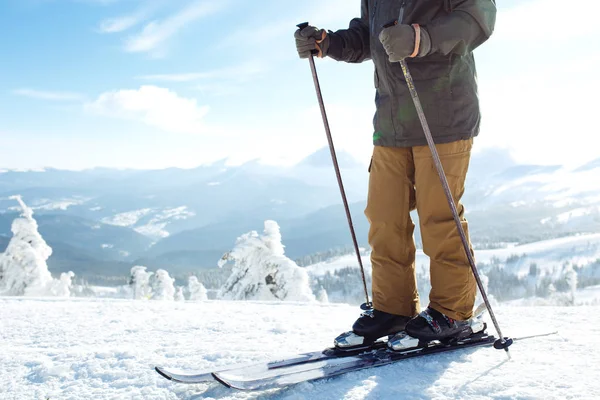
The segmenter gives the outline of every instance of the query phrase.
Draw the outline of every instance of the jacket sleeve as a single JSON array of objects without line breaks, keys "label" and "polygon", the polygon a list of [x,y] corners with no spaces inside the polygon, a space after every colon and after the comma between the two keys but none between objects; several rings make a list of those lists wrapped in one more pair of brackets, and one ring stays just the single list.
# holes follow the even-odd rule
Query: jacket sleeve
[{"label": "jacket sleeve", "polygon": [[426,28],[431,38],[432,48],[431,53],[440,53],[445,55],[454,54],[465,55],[475,49],[489,38],[492,34],[494,29],[496,17],[496,9],[495,0],[446,0],[447,9],[451,12],[446,16],[432,20],[425,28]]},{"label": "jacket sleeve", "polygon": [[330,42],[327,56],[339,61],[343,61],[351,63],[359,63],[371,58],[370,47],[369,9],[368,4],[368,0],[361,0],[361,17],[353,19],[350,23],[348,29],[340,30],[328,33]]}]

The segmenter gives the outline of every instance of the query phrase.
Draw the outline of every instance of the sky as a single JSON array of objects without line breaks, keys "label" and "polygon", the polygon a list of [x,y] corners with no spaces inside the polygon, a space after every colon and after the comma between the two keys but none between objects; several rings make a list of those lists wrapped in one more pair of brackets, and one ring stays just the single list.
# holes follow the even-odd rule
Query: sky
[{"label": "sky", "polygon": [[[351,19],[359,15],[361,1],[335,0],[262,0],[260,5],[244,0],[3,0],[0,4],[0,138],[0,168],[17,169],[45,168],[81,169],[94,167],[141,168],[192,167],[227,158],[232,165],[259,158],[267,164],[291,165],[327,144],[307,60],[297,58],[293,36],[296,24],[307,20],[319,27],[334,30],[345,28]],[[596,20],[600,6],[595,0],[505,0],[500,2],[496,30],[491,39],[476,51],[483,119],[482,131],[475,143],[476,151],[490,147],[508,147],[518,162],[577,165],[600,157],[596,116],[600,89],[600,26]],[[372,151],[372,119],[374,111],[373,63],[354,65],[326,59],[316,61],[336,147],[347,151],[366,164]]]}]

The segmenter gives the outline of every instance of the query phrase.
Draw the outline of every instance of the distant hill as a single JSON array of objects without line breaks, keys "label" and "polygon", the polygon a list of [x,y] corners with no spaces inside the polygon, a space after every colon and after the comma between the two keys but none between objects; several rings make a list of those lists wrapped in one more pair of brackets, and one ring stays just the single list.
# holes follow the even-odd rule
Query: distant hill
[{"label": "distant hill", "polygon": [[[265,219],[275,219],[280,225],[287,254],[293,259],[335,248],[351,248],[352,244],[328,148],[323,148],[292,167],[274,167],[255,161],[237,166],[227,165],[226,160],[192,169],[138,170],[96,169],[76,172],[50,169],[43,172],[0,172],[0,238],[10,238],[16,203],[9,196],[19,193],[33,209],[42,234],[55,250],[50,262],[52,270],[70,269],[79,274],[103,274],[126,273],[133,264],[146,264],[154,268],[163,267],[181,273],[214,267],[220,256],[234,246],[237,237],[252,230],[262,231]],[[507,242],[526,242],[600,231],[600,186],[593,184],[600,181],[600,159],[573,170],[560,166],[518,165],[505,149],[483,149],[473,154],[464,198],[472,239],[478,247],[495,247]],[[368,224],[364,215],[369,174],[366,166],[340,151],[338,155],[360,245],[367,248]],[[416,225],[415,235],[417,243],[421,243],[417,215],[413,213]]]}]

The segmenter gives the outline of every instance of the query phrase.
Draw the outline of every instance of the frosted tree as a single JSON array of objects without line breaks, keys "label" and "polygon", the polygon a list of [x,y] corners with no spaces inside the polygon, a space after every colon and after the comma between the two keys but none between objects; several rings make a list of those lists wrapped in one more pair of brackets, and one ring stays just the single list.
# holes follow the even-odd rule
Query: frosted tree
[{"label": "frosted tree", "polygon": [[61,275],[60,280],[54,280],[48,270],[47,261],[52,254],[52,250],[39,233],[37,223],[33,216],[33,210],[26,205],[20,196],[14,196],[10,198],[16,200],[22,208],[22,214],[13,221],[11,228],[13,235],[4,253],[0,254],[0,295],[31,296],[69,296],[72,282],[73,273],[71,272]]},{"label": "frosted tree", "polygon": [[321,286],[321,287],[316,296],[317,301],[321,302],[322,303],[329,303],[328,295],[326,290]]},{"label": "frosted tree", "polygon": [[263,234],[259,235],[255,230],[238,238],[234,249],[223,257],[219,263],[220,268],[229,261],[233,263],[232,273],[218,295],[223,299],[240,300],[274,300],[297,301],[314,301],[315,299],[309,285],[309,278],[307,272],[284,255],[284,247],[281,241],[280,229],[276,221],[265,221]]},{"label": "frosted tree", "polygon": [[204,301],[208,300],[207,291],[203,284],[200,282],[196,276],[190,276],[188,279],[188,284],[189,300],[194,301]]},{"label": "frosted tree", "polygon": [[150,285],[150,280],[153,274],[152,272],[148,272],[146,266],[134,266],[131,270],[130,286],[133,290],[133,298],[138,300],[143,299],[150,299],[152,296],[152,289]]},{"label": "frosted tree", "polygon": [[578,280],[577,272],[573,268],[572,263],[565,266],[563,272],[563,276],[568,286],[569,292],[569,305],[575,305],[575,299],[577,290]]},{"label": "frosted tree", "polygon": [[174,296],[175,301],[181,302],[185,301],[185,297],[183,291],[183,287],[179,286],[176,289],[175,298]]},{"label": "frosted tree", "polygon": [[49,287],[49,294],[53,296],[62,297],[68,297],[71,295],[71,291],[73,284],[72,280],[75,275],[73,272],[69,271],[68,273],[61,273],[59,280],[53,280]]},{"label": "frosted tree", "polygon": [[152,300],[159,300],[174,301],[175,291],[174,283],[175,279],[171,278],[166,270],[158,269],[154,275],[151,283],[153,295],[152,293]]}]

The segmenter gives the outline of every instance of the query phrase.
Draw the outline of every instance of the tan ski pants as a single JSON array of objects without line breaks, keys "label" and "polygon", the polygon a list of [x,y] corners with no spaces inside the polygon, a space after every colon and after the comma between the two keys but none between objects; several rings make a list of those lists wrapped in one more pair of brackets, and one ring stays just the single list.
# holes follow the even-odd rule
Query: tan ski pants
[{"label": "tan ski pants", "polygon": [[[454,220],[428,147],[397,148],[376,146],[373,153],[370,175],[368,198],[365,214],[370,224],[369,241],[371,248],[373,301],[375,309],[398,315],[413,316],[419,313],[419,296],[416,283],[415,261],[414,224],[409,213],[416,208],[419,216],[424,252],[430,259],[430,276],[432,289],[429,298],[431,307],[454,319],[465,320],[471,317],[476,295],[476,283],[471,270]],[[472,139],[436,145],[464,228],[468,235],[467,222],[464,218],[464,208],[460,201],[463,194],[473,141]]]}]

